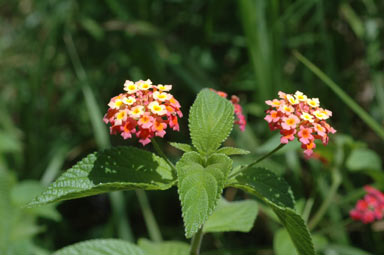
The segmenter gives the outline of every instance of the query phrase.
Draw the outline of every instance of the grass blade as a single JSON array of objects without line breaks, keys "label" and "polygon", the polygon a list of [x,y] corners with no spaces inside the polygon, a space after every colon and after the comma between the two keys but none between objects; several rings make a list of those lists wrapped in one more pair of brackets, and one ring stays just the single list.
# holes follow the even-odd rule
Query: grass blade
[{"label": "grass blade", "polygon": [[379,124],[360,106],[347,94],[341,89],[339,85],[338,85],[314,64],[300,53],[297,50],[293,51],[293,55],[301,62],[320,79],[351,109],[375,132],[380,138],[384,140],[384,128]]}]

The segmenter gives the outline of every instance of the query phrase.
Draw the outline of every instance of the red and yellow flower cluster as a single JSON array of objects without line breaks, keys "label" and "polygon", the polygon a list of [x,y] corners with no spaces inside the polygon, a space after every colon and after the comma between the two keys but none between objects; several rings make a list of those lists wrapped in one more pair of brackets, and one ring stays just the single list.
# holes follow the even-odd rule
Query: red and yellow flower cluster
[{"label": "red and yellow flower cluster", "polygon": [[281,143],[286,144],[290,141],[294,140],[295,135],[301,143],[304,150],[304,154],[309,157],[311,156],[315,147],[316,147],[315,140],[318,139],[322,141],[325,146],[327,144],[329,139],[328,134],[337,132],[337,131],[326,122],[327,119],[332,116],[332,112],[326,109],[320,108],[320,103],[318,98],[309,98],[300,91],[296,91],[294,95],[279,92],[279,99],[267,100],[265,103],[271,107],[266,112],[266,117],[264,118],[269,124],[269,128],[272,130],[280,130],[281,137],[280,139]]},{"label": "red and yellow flower cluster", "polygon": [[350,215],[353,220],[361,221],[366,224],[372,222],[376,220],[380,220],[383,218],[384,210],[384,194],[380,191],[370,186],[365,186],[364,188],[367,193],[363,199],[357,201],[355,208],[350,211]]},{"label": "red and yellow flower cluster", "polygon": [[124,85],[124,89],[126,92],[112,98],[108,104],[109,108],[104,117],[104,123],[111,123],[110,133],[115,134],[120,133],[124,139],[131,138],[133,133],[137,136],[141,144],[145,145],[151,142],[151,138],[155,136],[163,137],[168,126],[174,130],[179,131],[178,117],[182,117],[181,107],[178,101],[168,92],[172,89],[172,85],[155,85],[149,80],[141,80],[134,82],[127,80]]},{"label": "red and yellow flower cluster", "polygon": [[[245,130],[246,122],[245,116],[243,114],[241,105],[239,104],[240,100],[236,95],[232,95],[231,98],[230,102],[232,103],[234,107],[234,111],[236,116],[235,124],[239,125],[240,130],[243,131]],[[227,99],[228,94],[222,91],[217,91],[213,89],[211,89],[212,91],[216,93],[220,96]]]}]

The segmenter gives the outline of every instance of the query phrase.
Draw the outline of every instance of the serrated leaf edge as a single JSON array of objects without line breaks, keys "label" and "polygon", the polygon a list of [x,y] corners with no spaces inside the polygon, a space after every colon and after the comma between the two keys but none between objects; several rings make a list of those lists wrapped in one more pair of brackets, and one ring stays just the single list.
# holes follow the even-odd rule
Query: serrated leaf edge
[{"label": "serrated leaf edge", "polygon": [[[210,90],[207,88],[205,88],[200,91],[195,99],[194,103],[192,105],[189,110],[188,123],[189,132],[190,131],[191,131],[191,127],[190,118],[193,107],[199,95],[204,91]],[[220,148],[220,144],[221,144],[228,139],[228,138],[232,132],[234,124],[235,118],[234,119],[234,114],[233,114],[229,117],[233,120],[232,121],[233,124],[226,137],[220,142],[219,146]],[[195,139],[194,138],[192,134],[192,132],[191,132],[190,133],[191,140],[193,145],[199,152],[204,154],[206,152],[203,152],[199,151],[198,146],[194,142]],[[223,98],[218,95],[216,95],[222,99],[227,100],[230,104],[234,113],[234,108],[232,104],[230,103],[228,99]],[[212,93],[214,93],[213,91]]]},{"label": "serrated leaf edge", "polygon": [[[208,207],[208,211],[207,215],[201,224],[199,224],[197,229],[200,229],[205,222],[206,222],[209,217],[213,212],[216,207],[219,200],[220,197],[221,199],[222,191],[224,190],[225,186],[225,181],[227,178],[230,172],[230,170],[229,170],[226,177],[224,174],[224,183],[222,188],[220,193],[219,191],[214,202],[214,206],[210,210]],[[179,200],[181,203],[181,208],[185,207],[180,193],[179,182],[178,183],[178,187],[177,191],[178,191]],[[222,153],[214,153],[210,155],[208,156],[210,157],[216,154],[225,156],[228,159],[233,162],[231,158],[226,155]],[[186,229],[187,228],[186,223],[184,219],[185,219],[184,211],[182,209],[182,214],[184,229]],[[185,236],[188,238],[190,238],[198,231],[195,231],[195,233],[191,233],[189,236],[185,231]],[[202,155],[201,155],[197,152],[194,153],[198,154],[202,159]],[[207,167],[202,166],[205,168]]]}]

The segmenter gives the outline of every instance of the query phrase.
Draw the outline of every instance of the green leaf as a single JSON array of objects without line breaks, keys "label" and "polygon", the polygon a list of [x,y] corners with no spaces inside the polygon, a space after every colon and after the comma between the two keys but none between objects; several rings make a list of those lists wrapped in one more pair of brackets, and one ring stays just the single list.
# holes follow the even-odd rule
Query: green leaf
[{"label": "green leaf", "polygon": [[249,168],[239,175],[235,177],[235,179],[230,180],[230,183],[226,186],[230,186],[242,189],[246,191],[255,195],[261,199],[279,206],[285,207],[294,208],[294,201],[292,193],[290,188],[288,184],[282,178],[277,176],[271,172],[265,169],[257,167],[252,167],[254,168]]},{"label": "green leaf", "polygon": [[373,151],[369,149],[365,148],[360,148],[352,151],[346,162],[346,164],[347,168],[353,171],[368,170],[381,170],[381,165],[382,163],[380,157]]},{"label": "green leaf", "polygon": [[113,191],[122,190],[142,189],[151,190],[164,190],[169,188],[175,183],[175,178],[169,165],[161,158],[149,152],[131,147],[117,147],[94,153],[89,155],[63,174],[40,195],[33,200],[28,206],[36,206],[58,201],[79,198]]},{"label": "green leaf", "polygon": [[170,145],[184,152],[187,152],[194,151],[194,149],[191,145],[182,143],[171,142]]},{"label": "green leaf", "polygon": [[221,97],[208,89],[203,89],[198,95],[190,110],[189,121],[189,127],[193,146],[201,153],[208,154],[215,152],[221,144],[227,138],[231,131],[234,123],[234,108],[230,101]]},{"label": "green leaf", "polygon": [[293,209],[289,208],[283,208],[276,206],[272,204],[272,207],[275,213],[278,217],[290,235],[291,239],[295,246],[298,254],[303,255],[315,255],[314,244],[313,246],[312,238],[308,229],[303,219]]},{"label": "green leaf", "polygon": [[169,241],[157,243],[158,242],[152,242],[146,239],[140,239],[138,242],[138,246],[143,250],[144,254],[145,255],[155,255],[153,254],[160,255],[189,255],[190,248],[189,244],[183,243],[185,242],[173,241]]},{"label": "green leaf", "polygon": [[227,177],[232,167],[232,160],[224,154],[212,154],[206,161],[196,152],[186,152],[176,165],[178,177],[178,190],[182,208],[182,212],[185,228],[186,237],[189,238],[197,232],[211,214],[215,208],[217,201],[220,197]]},{"label": "green leaf", "polygon": [[[277,231],[276,230],[274,237],[274,241],[273,245],[274,249],[276,255],[284,255],[288,254],[293,255],[297,255],[297,252],[295,247],[293,243],[290,238],[289,234],[285,229],[281,229]],[[328,242],[326,238],[323,236],[318,234],[314,234],[313,237],[313,242],[317,251],[324,249]]]},{"label": "green leaf", "polygon": [[53,255],[124,255],[144,255],[143,251],[135,245],[125,241],[114,239],[96,239],[94,240],[86,241],[82,242],[72,245],[68,246],[53,253]]},{"label": "green leaf", "polygon": [[217,153],[222,153],[228,155],[228,156],[233,155],[243,155],[248,154],[251,152],[243,149],[232,147],[223,147],[218,150],[217,149]]},{"label": "green leaf", "polygon": [[215,210],[205,223],[203,231],[206,232],[225,232],[232,231],[249,232],[253,226],[258,212],[257,202],[253,200],[248,200],[232,202],[229,202],[224,199],[220,199],[218,204]]},{"label": "green leaf", "polygon": [[294,210],[294,199],[289,185],[280,177],[278,177],[271,172],[261,168],[250,168],[245,171],[230,181],[226,186],[230,186],[242,189],[256,196],[266,202],[273,210],[281,222],[287,230],[297,250],[300,255],[315,255],[314,249],[311,236],[302,218]]}]

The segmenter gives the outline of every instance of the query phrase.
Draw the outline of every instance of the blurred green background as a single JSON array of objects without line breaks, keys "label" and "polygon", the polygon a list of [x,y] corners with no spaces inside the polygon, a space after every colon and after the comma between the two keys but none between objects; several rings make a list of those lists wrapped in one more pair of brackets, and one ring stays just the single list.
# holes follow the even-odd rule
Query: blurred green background
[{"label": "blurred green background", "polygon": [[[90,152],[113,145],[128,144],[138,146],[137,142],[109,136],[101,117],[107,109],[109,99],[122,91],[124,81],[150,78],[154,83],[173,84],[173,94],[181,102],[184,115],[179,133],[168,132],[162,144],[170,157],[176,159],[181,153],[167,145],[165,141],[189,142],[187,126],[188,110],[200,88],[209,87],[239,95],[248,121],[247,129],[242,133],[237,127],[227,143],[252,151],[249,158],[236,160],[237,165],[267,151],[278,143],[276,134],[270,132],[264,120],[265,100],[275,98],[279,89],[292,94],[298,89],[311,97],[319,97],[322,105],[333,111],[332,124],[338,131],[327,148],[318,146],[317,153],[322,160],[304,160],[299,148],[294,144],[263,164],[286,178],[293,188],[300,209],[307,220],[316,215],[332,189],[336,190],[317,225],[310,230],[316,235],[315,243],[321,254],[384,254],[384,223],[365,225],[348,220],[348,212],[363,194],[362,185],[371,184],[384,190],[384,177],[382,165],[383,139],[353,112],[349,103],[339,97],[292,54],[295,49],[314,63],[335,82],[383,128],[384,118],[384,29],[384,2],[371,0],[337,1],[311,0],[193,0],[114,0],[92,1],[33,0],[11,1],[0,0],[0,253],[6,255],[47,254],[68,244],[93,238],[115,237],[133,241],[148,235],[135,191],[105,195],[65,202],[50,207],[27,209],[21,207],[63,171]],[[202,254],[285,254],[280,248],[287,239],[285,234],[273,235],[281,228],[267,209],[262,206],[255,226],[249,234],[228,233],[205,236]],[[162,192],[146,192],[165,240],[184,240],[180,206],[176,189]],[[337,183],[333,173],[337,170],[343,180]],[[244,199],[246,194],[238,193],[235,198]]]}]

